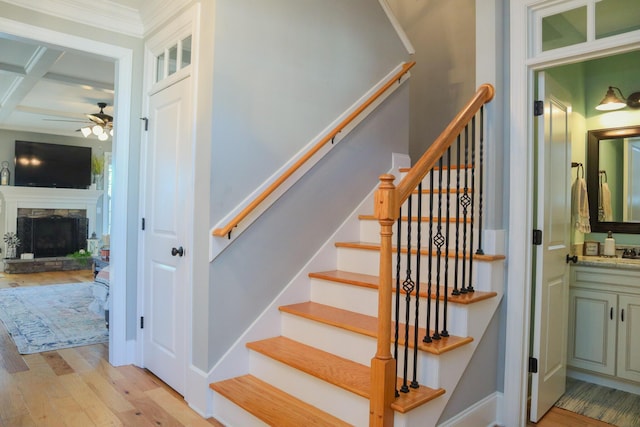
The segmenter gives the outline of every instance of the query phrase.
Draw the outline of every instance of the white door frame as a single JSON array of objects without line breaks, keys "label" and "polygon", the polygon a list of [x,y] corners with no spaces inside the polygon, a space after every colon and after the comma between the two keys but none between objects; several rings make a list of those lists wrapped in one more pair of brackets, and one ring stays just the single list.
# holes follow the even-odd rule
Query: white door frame
[{"label": "white door frame", "polygon": [[[635,32],[540,54],[534,59],[529,58],[530,46],[532,46],[529,9],[549,1],[513,0],[509,3],[510,17],[509,52],[510,56],[509,73],[510,77],[509,168],[509,244],[507,256],[508,263],[506,299],[507,307],[504,378],[504,403],[500,423],[510,426],[526,426],[529,343],[531,304],[532,251],[533,167],[533,106],[534,94],[533,87],[535,71],[550,67],[638,49],[640,45],[640,34]],[[524,180],[523,185],[516,185]]]},{"label": "white door frame", "polygon": [[[115,129],[113,152],[114,166],[114,184],[113,211],[129,213],[128,194],[128,178],[131,104],[132,100],[133,51],[130,49],[19,22],[0,17],[0,26],[3,32],[45,44],[52,44],[114,59],[116,66],[114,120],[118,125]],[[126,335],[127,312],[126,307],[126,274],[128,267],[126,229],[128,221],[126,217],[120,220],[113,221],[110,243],[111,248],[110,289],[111,299],[109,345],[109,362],[115,366],[133,363],[134,359],[133,345],[127,345]]]}]

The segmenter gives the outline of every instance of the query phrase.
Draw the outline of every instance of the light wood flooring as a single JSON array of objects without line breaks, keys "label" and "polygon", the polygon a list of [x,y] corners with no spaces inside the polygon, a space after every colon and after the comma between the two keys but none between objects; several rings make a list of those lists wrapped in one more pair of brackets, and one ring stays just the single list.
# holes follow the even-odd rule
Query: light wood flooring
[{"label": "light wood flooring", "polygon": [[[205,420],[188,407],[181,396],[148,371],[134,366],[113,367],[108,362],[108,345],[101,344],[28,355],[20,355],[2,323],[0,321],[0,427],[47,426],[76,426],[80,427],[101,426],[194,426],[225,426],[213,419]],[[0,274],[0,288],[92,281],[93,277],[91,270],[26,274]],[[553,408],[538,424],[528,423],[528,427],[605,427],[610,425],[557,408]]]},{"label": "light wood flooring", "polygon": [[[190,426],[197,427],[224,426],[213,419],[205,420],[188,407],[181,396],[148,371],[132,366],[113,367],[108,362],[108,348],[105,343],[28,355],[20,355],[2,323],[0,321],[0,427],[45,426],[76,426],[80,427],[101,426]],[[80,271],[9,275],[0,273],[0,288],[89,281],[93,280],[92,271]]]}]

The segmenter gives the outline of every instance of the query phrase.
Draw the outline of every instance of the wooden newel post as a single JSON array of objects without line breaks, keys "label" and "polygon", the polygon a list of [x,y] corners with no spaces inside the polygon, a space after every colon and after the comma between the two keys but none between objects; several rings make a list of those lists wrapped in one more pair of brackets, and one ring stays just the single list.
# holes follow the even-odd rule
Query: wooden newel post
[{"label": "wooden newel post", "polygon": [[396,204],[396,190],[393,183],[395,176],[386,174],[380,177],[381,184],[375,194],[375,215],[381,226],[380,234],[381,238],[379,286],[378,324],[377,333],[377,352],[371,363],[371,377],[370,426],[383,427],[393,426],[394,415],[391,404],[395,398],[396,374],[396,363],[391,354],[391,327],[392,305],[392,246],[393,226],[399,214]]}]

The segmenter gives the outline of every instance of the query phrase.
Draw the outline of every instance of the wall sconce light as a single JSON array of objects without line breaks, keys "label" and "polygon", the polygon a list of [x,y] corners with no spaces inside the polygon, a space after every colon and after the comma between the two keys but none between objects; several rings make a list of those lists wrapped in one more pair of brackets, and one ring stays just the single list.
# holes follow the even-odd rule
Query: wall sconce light
[{"label": "wall sconce light", "polygon": [[[600,111],[612,111],[627,107],[635,109],[640,108],[640,92],[634,92],[627,98],[625,98],[620,89],[616,87],[609,86],[606,94],[602,101],[595,108]],[[620,96],[619,98],[614,91],[615,88]]]}]

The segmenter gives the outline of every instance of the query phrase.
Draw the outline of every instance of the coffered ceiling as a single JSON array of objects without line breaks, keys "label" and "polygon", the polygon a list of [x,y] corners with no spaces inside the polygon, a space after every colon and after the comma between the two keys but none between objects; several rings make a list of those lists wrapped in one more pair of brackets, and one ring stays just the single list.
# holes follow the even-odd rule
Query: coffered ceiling
[{"label": "coffered ceiling", "polygon": [[[98,102],[106,103],[105,113],[113,116],[115,63],[107,58],[44,44],[3,33],[0,27],[0,129],[8,129],[69,136],[81,136],[78,128],[90,123],[86,115],[99,112]],[[145,33],[151,31],[186,4],[189,0],[102,0],[98,2],[91,0],[0,0],[0,18],[2,18],[2,2],[33,11],[127,35],[142,38]]]},{"label": "coffered ceiling", "polygon": [[114,99],[114,63],[108,60],[81,53],[44,46],[27,40],[16,40],[0,33],[0,123],[0,128],[72,136],[82,136],[77,130],[89,122],[86,114],[99,112],[97,102],[105,102],[108,106],[104,112],[113,116],[112,108]]}]

